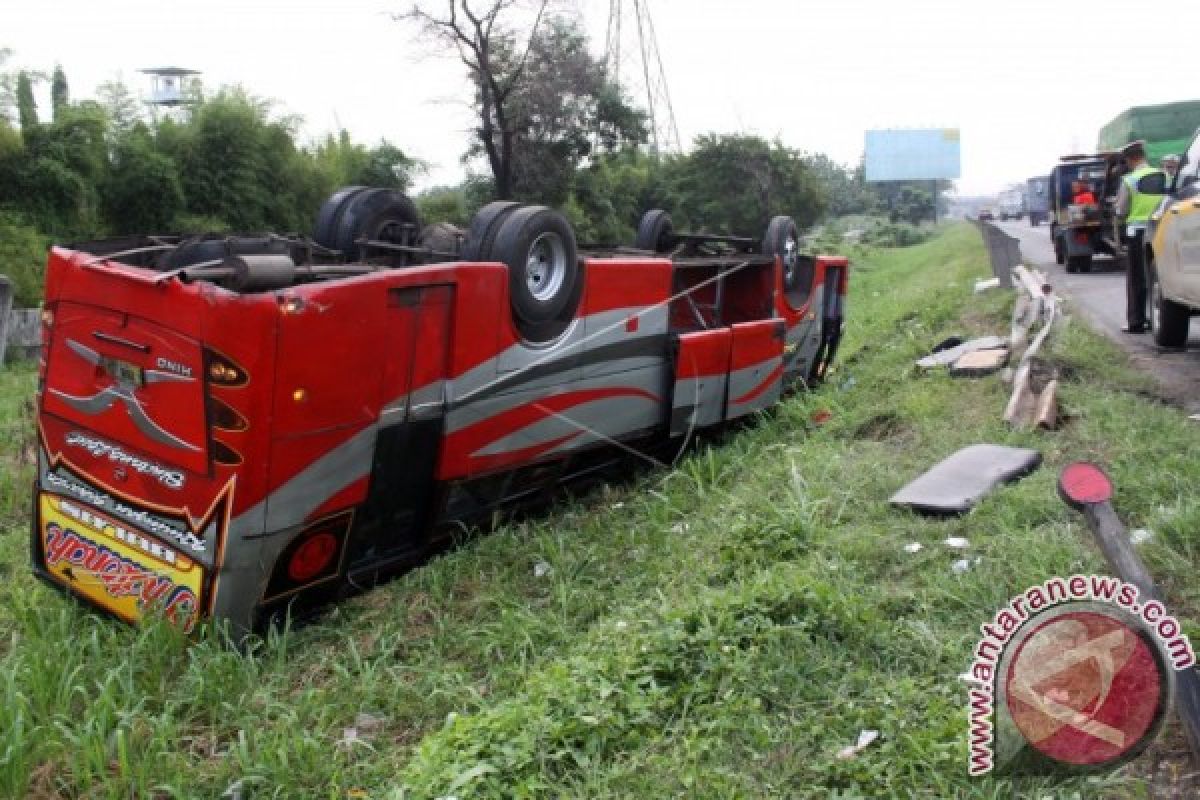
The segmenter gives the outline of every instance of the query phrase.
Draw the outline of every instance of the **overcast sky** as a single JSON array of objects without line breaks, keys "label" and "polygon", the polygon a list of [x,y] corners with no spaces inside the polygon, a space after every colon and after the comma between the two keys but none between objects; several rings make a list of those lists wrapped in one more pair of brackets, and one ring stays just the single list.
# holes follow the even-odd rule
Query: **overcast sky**
[{"label": "overcast sky", "polygon": [[[682,139],[705,132],[753,132],[851,164],[859,161],[867,128],[956,127],[962,129],[962,194],[989,193],[1048,169],[1059,154],[1094,147],[1098,128],[1127,106],[1199,98],[1200,84],[1186,55],[1200,31],[1200,4],[1194,0],[1148,4],[1129,17],[1130,2],[894,0],[649,0]],[[9,65],[49,70],[61,62],[76,98],[89,95],[97,84],[119,76],[139,91],[148,86],[139,68],[172,64],[201,70],[207,88],[235,82],[305,118],[305,135],[315,137],[344,126],[357,139],[373,142],[385,137],[433,167],[421,185],[455,182],[465,171],[460,161],[471,119],[460,101],[470,96],[461,64],[451,58],[431,59],[411,26],[393,21],[388,14],[408,7],[404,0],[365,0],[264,2],[219,0],[0,0],[0,46],[16,51]],[[603,47],[609,0],[577,0],[599,54]]]}]

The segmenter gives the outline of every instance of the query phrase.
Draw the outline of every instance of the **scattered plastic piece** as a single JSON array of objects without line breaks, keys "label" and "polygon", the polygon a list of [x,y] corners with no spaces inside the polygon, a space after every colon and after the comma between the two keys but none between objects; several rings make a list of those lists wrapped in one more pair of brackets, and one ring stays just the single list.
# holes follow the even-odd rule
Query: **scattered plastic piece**
[{"label": "scattered plastic piece", "polygon": [[1129,534],[1130,542],[1134,545],[1141,545],[1153,539],[1154,535],[1152,532],[1146,529],[1135,529]]},{"label": "scattered plastic piece", "polygon": [[832,419],[832,413],[827,409],[820,409],[814,412],[813,412],[810,418],[813,423],[817,425],[822,425]]},{"label": "scattered plastic piece", "polygon": [[913,542],[908,544],[904,546],[904,551],[908,553],[913,554],[920,552],[923,548],[922,544],[918,542]]},{"label": "scattered plastic piece", "polygon": [[991,350],[1008,347],[1008,341],[1005,337],[989,336],[971,340],[950,348],[934,352],[916,362],[917,366],[924,369],[931,369],[950,366],[967,354],[979,350]]},{"label": "scattered plastic piece", "polygon": [[891,504],[926,513],[944,515],[965,513],[998,485],[1024,477],[1034,471],[1041,464],[1041,454],[1035,450],[983,444],[968,446],[951,455],[899,490],[890,499]]},{"label": "scattered plastic piece", "polygon": [[966,538],[960,537],[949,537],[943,541],[945,545],[953,549],[964,549],[969,546],[969,542]]},{"label": "scattered plastic piece", "polygon": [[851,758],[855,756],[879,738],[879,732],[875,730],[861,730],[855,744],[841,749],[837,754],[837,758],[843,760]]},{"label": "scattered plastic piece", "polygon": [[992,289],[1000,287],[1000,281],[998,277],[985,280],[977,281],[974,286],[974,293],[980,293]]},{"label": "scattered plastic piece", "polygon": [[980,556],[973,559],[961,559],[952,563],[951,567],[952,573],[959,575],[966,573],[972,566],[975,566],[981,563],[982,559]]},{"label": "scattered plastic piece", "polygon": [[535,577],[540,578],[547,576],[553,573],[553,568],[547,563],[543,561],[540,561],[535,564],[533,569]]}]

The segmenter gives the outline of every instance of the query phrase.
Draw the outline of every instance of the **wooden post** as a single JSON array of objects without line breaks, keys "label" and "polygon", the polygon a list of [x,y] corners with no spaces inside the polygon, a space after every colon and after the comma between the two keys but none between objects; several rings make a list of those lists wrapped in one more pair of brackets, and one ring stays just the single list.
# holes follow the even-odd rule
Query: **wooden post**
[{"label": "wooden post", "polygon": [[13,301],[13,289],[11,281],[6,276],[0,275],[0,368],[3,368],[4,360],[8,342],[10,321]]}]

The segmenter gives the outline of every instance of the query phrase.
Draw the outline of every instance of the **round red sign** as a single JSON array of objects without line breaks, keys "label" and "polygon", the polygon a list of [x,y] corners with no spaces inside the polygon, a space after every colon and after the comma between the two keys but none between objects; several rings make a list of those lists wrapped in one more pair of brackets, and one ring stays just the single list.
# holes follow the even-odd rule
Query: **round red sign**
[{"label": "round red sign", "polygon": [[1168,703],[1170,682],[1166,666],[1147,634],[1116,615],[1091,608],[1057,614],[1035,626],[1009,659],[1004,679],[1007,709],[1020,734],[1039,752],[1060,763],[1082,767],[1109,767],[1142,751],[1157,732]]}]

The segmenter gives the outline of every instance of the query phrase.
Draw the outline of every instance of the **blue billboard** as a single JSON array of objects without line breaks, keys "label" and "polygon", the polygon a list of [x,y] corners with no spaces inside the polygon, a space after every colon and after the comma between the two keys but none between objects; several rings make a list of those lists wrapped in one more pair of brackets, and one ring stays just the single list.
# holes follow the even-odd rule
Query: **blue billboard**
[{"label": "blue billboard", "polygon": [[936,129],[896,129],[867,131],[865,142],[865,180],[871,182],[914,180],[951,180],[961,177],[960,133],[958,128],[940,128]]}]

